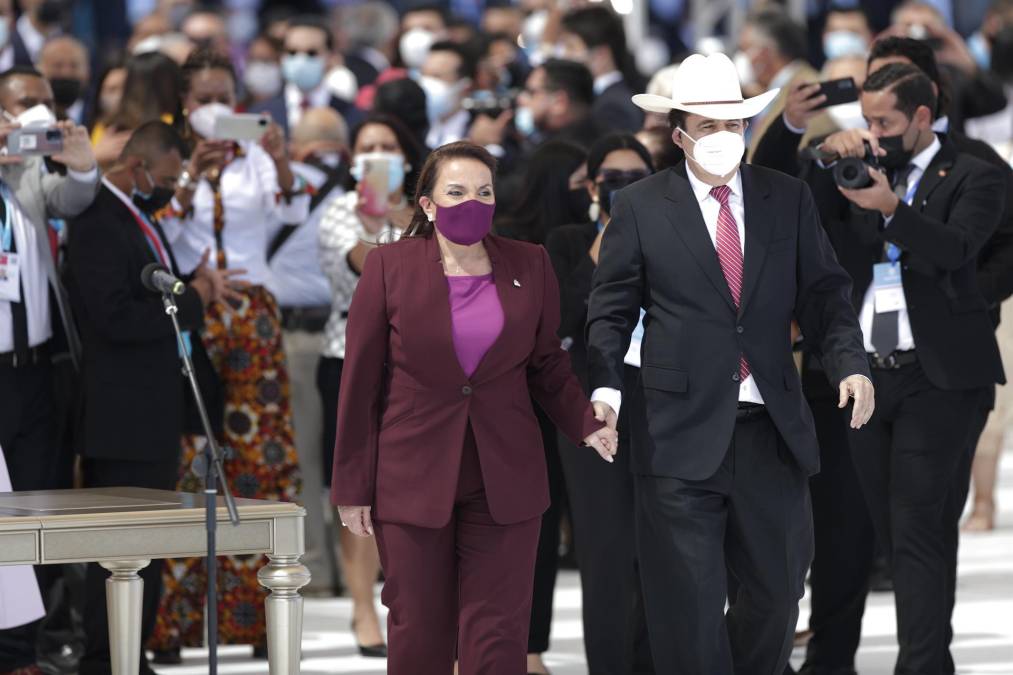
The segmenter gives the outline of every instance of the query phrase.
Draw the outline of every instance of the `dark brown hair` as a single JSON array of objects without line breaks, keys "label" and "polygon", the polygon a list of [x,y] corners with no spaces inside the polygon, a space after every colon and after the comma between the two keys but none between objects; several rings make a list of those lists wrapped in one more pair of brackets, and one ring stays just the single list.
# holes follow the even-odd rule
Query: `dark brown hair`
[{"label": "dark brown hair", "polygon": [[494,180],[495,178],[497,161],[485,148],[466,141],[461,141],[445,145],[433,151],[428,157],[419,174],[414,200],[415,210],[411,222],[405,231],[403,237],[430,237],[434,228],[423,209],[420,202],[422,197],[432,198],[439,172],[445,162],[457,159],[470,159],[478,161],[488,167]]}]

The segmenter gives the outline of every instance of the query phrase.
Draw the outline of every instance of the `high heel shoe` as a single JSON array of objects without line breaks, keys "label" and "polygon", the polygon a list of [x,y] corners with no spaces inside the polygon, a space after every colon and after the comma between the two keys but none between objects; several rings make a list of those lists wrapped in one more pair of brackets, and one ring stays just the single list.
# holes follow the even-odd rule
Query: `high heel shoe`
[{"label": "high heel shoe", "polygon": [[357,646],[360,656],[367,658],[387,658],[388,654],[388,649],[386,644],[382,642],[372,645],[363,645],[358,642],[358,637],[356,631],[356,622],[353,620],[351,624],[351,631],[356,640]]}]

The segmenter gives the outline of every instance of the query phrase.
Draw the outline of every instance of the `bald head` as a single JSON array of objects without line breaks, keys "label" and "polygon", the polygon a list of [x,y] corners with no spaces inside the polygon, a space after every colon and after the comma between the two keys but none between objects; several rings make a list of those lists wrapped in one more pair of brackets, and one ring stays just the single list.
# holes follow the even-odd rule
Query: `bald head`
[{"label": "bald head", "polygon": [[321,107],[308,110],[304,113],[299,122],[292,130],[290,143],[293,156],[300,161],[304,161],[306,157],[322,150],[334,152],[339,152],[345,149],[348,143],[348,133],[347,124],[340,114],[330,107]]},{"label": "bald head", "polygon": [[49,80],[62,78],[78,80],[86,86],[90,76],[89,58],[87,50],[83,43],[71,36],[58,36],[46,42],[40,53],[37,66],[41,73]]}]

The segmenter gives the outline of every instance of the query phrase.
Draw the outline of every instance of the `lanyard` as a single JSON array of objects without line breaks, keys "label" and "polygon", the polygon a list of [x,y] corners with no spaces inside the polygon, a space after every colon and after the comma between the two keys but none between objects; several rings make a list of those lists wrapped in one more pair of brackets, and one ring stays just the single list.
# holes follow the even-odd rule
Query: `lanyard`
[{"label": "lanyard", "polygon": [[13,202],[9,197],[9,192],[6,184],[0,184],[0,196],[4,201],[4,220],[2,230],[0,230],[0,251],[5,252],[10,251],[12,247],[13,235],[12,216]]},{"label": "lanyard", "polygon": [[[896,263],[901,256],[901,249],[893,243],[887,243],[886,253],[888,260],[892,263]],[[904,203],[910,205],[917,190],[924,173],[909,187],[904,198]]]}]

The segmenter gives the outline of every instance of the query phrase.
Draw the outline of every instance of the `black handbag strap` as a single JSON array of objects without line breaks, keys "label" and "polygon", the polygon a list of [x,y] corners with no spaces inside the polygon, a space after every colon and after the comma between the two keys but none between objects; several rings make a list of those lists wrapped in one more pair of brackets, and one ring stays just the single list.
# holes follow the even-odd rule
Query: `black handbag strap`
[{"label": "black handbag strap", "polygon": [[[313,213],[329,194],[335,188],[343,181],[342,171],[331,173],[325,181],[312,196],[310,201],[309,212]],[[269,265],[273,258],[284,244],[294,233],[299,226],[299,223],[283,225],[274,236],[267,249],[267,260]]]}]

